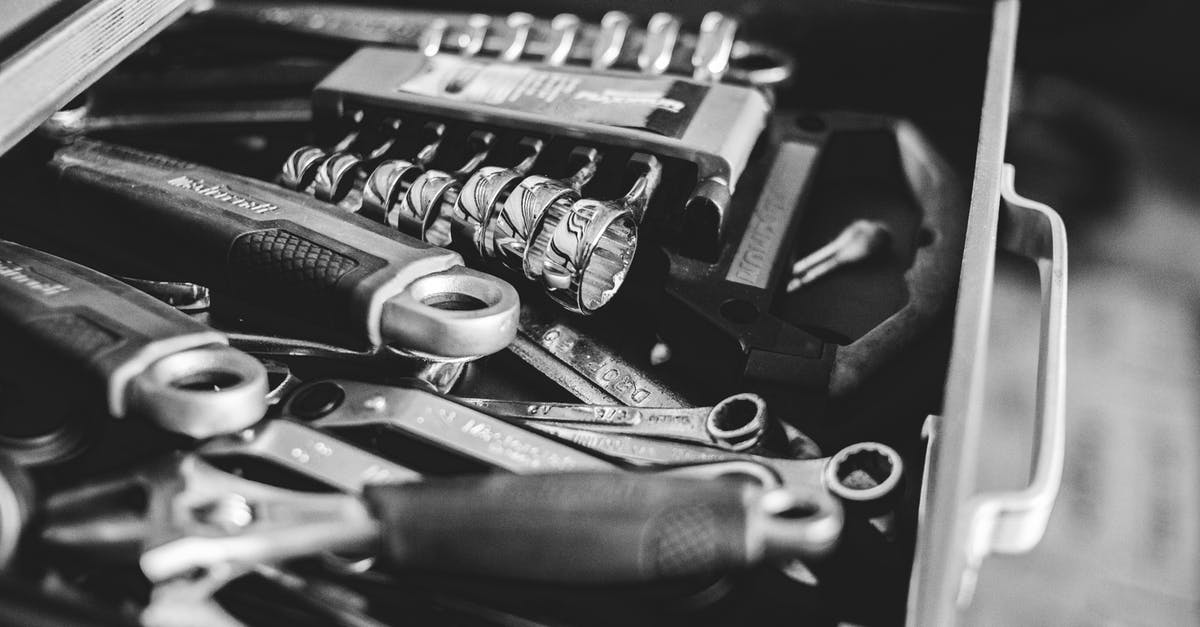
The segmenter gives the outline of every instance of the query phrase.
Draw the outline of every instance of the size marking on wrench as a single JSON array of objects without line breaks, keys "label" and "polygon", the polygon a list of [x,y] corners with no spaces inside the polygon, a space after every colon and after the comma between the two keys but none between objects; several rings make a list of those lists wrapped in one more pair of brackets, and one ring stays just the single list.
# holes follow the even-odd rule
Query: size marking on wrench
[{"label": "size marking on wrench", "polygon": [[761,439],[766,427],[766,405],[756,394],[743,393],[731,396],[712,407],[686,408],[643,408],[623,406],[564,403],[544,403],[477,398],[463,398],[459,400],[503,417],[524,421],[585,427],[594,431],[610,431],[689,442],[739,451],[752,447]]},{"label": "size marking on wrench", "polygon": [[[573,377],[549,376],[585,401],[611,405],[614,399],[617,403],[638,407],[683,407],[688,404],[663,384],[646,376],[635,366],[625,361],[610,350],[562,323],[537,319],[531,310],[523,308],[518,333],[535,346],[515,347],[513,352],[542,371],[569,369],[600,389],[613,399],[599,398],[589,390],[578,390],[579,386],[568,384]],[[530,351],[533,347],[550,355],[537,355]]]},{"label": "size marking on wrench", "polygon": [[599,458],[467,406],[422,390],[338,380],[314,382],[296,392],[282,410],[283,415],[309,421],[310,426],[325,428],[380,426],[512,472],[583,471],[612,471],[618,467]]}]

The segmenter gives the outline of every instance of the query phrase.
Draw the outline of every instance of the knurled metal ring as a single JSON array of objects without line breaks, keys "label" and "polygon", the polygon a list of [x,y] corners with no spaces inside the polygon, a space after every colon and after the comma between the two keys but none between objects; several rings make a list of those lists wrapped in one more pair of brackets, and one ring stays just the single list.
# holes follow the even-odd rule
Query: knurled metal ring
[{"label": "knurled metal ring", "polygon": [[[511,191],[494,219],[489,225],[489,238],[495,253],[507,266],[523,271],[527,265],[525,261],[527,251],[534,232],[538,229],[548,208],[559,202],[569,205],[579,198],[579,193],[557,180],[535,175],[523,178]],[[526,273],[528,277],[536,279],[539,275]]]},{"label": "knurled metal ring", "polygon": [[333,203],[340,202],[349,192],[353,183],[353,172],[362,164],[362,159],[358,155],[347,152],[336,152],[325,159],[317,166],[316,173],[313,183],[313,196],[322,201]]},{"label": "knurled metal ring", "polygon": [[450,174],[436,170],[429,170],[417,177],[398,204],[399,208],[398,216],[400,221],[410,220],[411,226],[423,241],[439,246],[446,246],[451,242],[450,219],[442,210],[443,202],[450,189],[456,185],[456,180]]},{"label": "knurled metal ring", "polygon": [[292,152],[285,161],[281,169],[279,184],[286,188],[294,190],[302,190],[311,182],[315,172],[315,168],[327,155],[326,151],[314,146],[303,146]]},{"label": "knurled metal ring", "polygon": [[361,214],[370,219],[396,228],[400,228],[397,216],[398,211],[396,204],[398,197],[421,174],[421,168],[407,161],[401,160],[388,160],[381,163],[371,172],[363,186]]},{"label": "knurled metal ring", "polygon": [[580,313],[592,313],[607,304],[620,288],[632,263],[637,244],[637,223],[632,213],[618,202],[583,199],[574,203],[566,214],[554,208],[547,212],[539,234],[534,238],[538,245],[530,254],[540,254],[544,265],[540,277],[551,297],[568,309]]},{"label": "knurled metal ring", "polygon": [[508,168],[489,166],[481,168],[469,177],[462,187],[455,205],[452,218],[456,240],[464,242],[472,240],[482,256],[489,257],[493,256],[489,240],[488,227],[495,215],[504,196],[522,176]]}]

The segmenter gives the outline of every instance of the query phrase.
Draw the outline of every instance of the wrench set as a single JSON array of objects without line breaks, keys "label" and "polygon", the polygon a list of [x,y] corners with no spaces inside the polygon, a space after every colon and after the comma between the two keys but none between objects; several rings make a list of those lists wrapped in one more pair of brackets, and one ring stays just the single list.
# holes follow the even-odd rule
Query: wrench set
[{"label": "wrench set", "polygon": [[[853,594],[845,573],[858,569],[904,572],[921,464],[919,422],[933,407],[888,402],[888,369],[937,370],[910,360],[948,314],[963,237],[965,189],[949,164],[912,123],[882,115],[801,109],[776,95],[795,65],[787,53],[745,37],[731,15],[710,11],[695,23],[671,14],[497,15],[324,5],[216,2],[196,10],[156,48],[135,56],[3,158],[14,201],[39,209],[4,212],[0,227],[0,345],[9,355],[0,371],[0,567],[146,624],[271,624],[268,598],[294,599],[277,610],[297,624],[655,624],[691,622],[724,605],[755,603],[754,587],[834,599]],[[273,37],[351,46],[300,91],[255,101],[208,87],[205,97],[122,114],[120,96],[178,38],[232,27]],[[209,158],[223,150],[255,154],[251,160]],[[230,57],[230,80],[253,82]],[[264,54],[253,63],[299,66]]]}]

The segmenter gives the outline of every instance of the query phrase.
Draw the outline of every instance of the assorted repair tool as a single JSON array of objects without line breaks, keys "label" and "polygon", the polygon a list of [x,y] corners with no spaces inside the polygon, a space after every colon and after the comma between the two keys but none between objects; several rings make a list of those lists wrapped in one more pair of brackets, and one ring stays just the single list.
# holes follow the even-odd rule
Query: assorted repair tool
[{"label": "assorted repair tool", "polygon": [[[299,492],[258,483],[221,471],[194,455],[176,455],[113,479],[54,494],[46,500],[39,538],[54,548],[135,561],[153,583],[221,567],[245,568],[328,551],[377,555],[391,568],[415,568],[508,578],[577,583],[610,583],[655,580],[713,573],[763,562],[823,556],[835,546],[840,520],[814,515],[806,494],[792,490],[766,490],[747,482],[604,473],[577,473],[523,476],[510,475],[433,479],[411,484],[370,484],[358,495]],[[693,534],[696,524],[712,533]]]},{"label": "assorted repair tool", "polygon": [[200,438],[241,429],[260,420],[266,409],[267,380],[262,364],[228,345],[227,337],[126,284],[69,261],[15,243],[0,241],[0,342],[8,358],[0,369],[5,384],[15,392],[27,386],[40,389],[46,381],[70,382],[74,394],[84,395],[116,419],[131,416],[147,419],[165,429]]},{"label": "assorted repair tool", "polygon": [[[909,123],[883,115],[801,111],[782,99],[795,64],[789,55],[745,38],[733,16],[719,12],[534,16],[313,4],[202,2],[165,40],[61,109],[0,170],[36,210],[0,212],[0,233],[96,268],[0,239],[0,565],[46,573],[47,583],[139,613],[144,624],[255,623],[220,594],[255,576],[325,608],[313,624],[382,625],[409,618],[399,596],[454,596],[483,624],[576,624],[557,614],[575,594],[615,608],[632,599],[670,613],[632,621],[589,620],[586,624],[675,624],[711,608],[732,613],[761,604],[752,594],[821,596],[828,585],[856,589],[861,552],[892,561],[864,566],[888,573],[905,550],[920,441],[900,424],[909,414],[861,387],[886,367],[904,369],[909,348],[948,307],[961,251],[965,190],[928,140]],[[278,600],[250,593],[238,598],[271,622],[309,624]],[[872,421],[895,412],[852,439],[828,435],[843,422]],[[883,137],[863,153],[846,152],[844,138]],[[210,43],[218,32],[224,45],[197,55],[192,39]],[[895,298],[879,305],[864,295],[879,288]],[[835,199],[828,186],[867,192]],[[93,413],[138,420],[88,422]]]},{"label": "assorted repair tool", "polygon": [[[306,197],[258,181],[158,155],[88,139],[79,139],[57,151],[51,164],[56,205],[54,232],[97,255],[134,253],[172,271],[175,277],[204,285],[217,292],[337,331],[367,346],[391,345],[411,353],[449,359],[469,359],[501,350],[515,334],[519,303],[515,290],[501,279],[465,268],[458,255],[379,228],[368,221],[341,214]],[[144,229],[128,230],[126,224],[141,224]]]},{"label": "assorted repair tool", "polygon": [[767,427],[765,400],[751,392],[728,397],[712,407],[690,408],[663,408],[518,401],[459,397],[459,401],[478,407],[490,413],[514,420],[574,425],[597,431],[613,431],[720,447],[738,451],[753,447],[760,441]]}]

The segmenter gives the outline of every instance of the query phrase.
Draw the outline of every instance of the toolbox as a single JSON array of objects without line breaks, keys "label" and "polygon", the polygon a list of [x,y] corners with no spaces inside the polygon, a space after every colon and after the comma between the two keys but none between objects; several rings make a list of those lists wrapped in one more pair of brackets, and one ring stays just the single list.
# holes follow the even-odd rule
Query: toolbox
[{"label": "toolbox", "polygon": [[[7,479],[0,502],[5,621],[17,624],[798,624],[958,624],[968,615],[980,566],[991,555],[1029,552],[1042,538],[1058,489],[1064,457],[1066,234],[1054,210],[1015,192],[1020,174],[1004,162],[1020,2],[1016,0],[876,3],[843,0],[691,6],[617,2],[602,9],[578,2],[311,3],[97,0],[17,3],[0,33],[0,168],[7,194],[0,215],[0,341],[11,358],[0,364],[0,469]],[[977,488],[996,255],[1026,258],[1041,276],[1034,463],[1025,489],[1000,493]],[[114,504],[144,517],[93,520]]]}]

